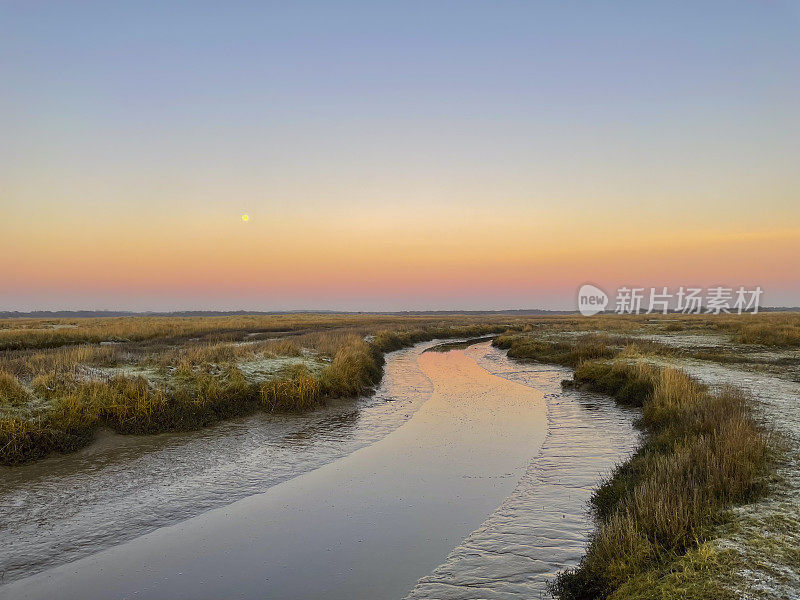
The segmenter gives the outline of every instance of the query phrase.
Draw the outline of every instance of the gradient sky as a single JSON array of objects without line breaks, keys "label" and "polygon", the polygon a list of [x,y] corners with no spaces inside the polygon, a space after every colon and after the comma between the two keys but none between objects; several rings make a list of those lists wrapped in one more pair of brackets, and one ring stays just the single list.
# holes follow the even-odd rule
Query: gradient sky
[{"label": "gradient sky", "polygon": [[800,305],[800,4],[793,2],[584,2],[148,2],[0,1],[0,309],[393,309],[574,308],[576,289],[588,280],[612,291],[619,285],[761,285],[768,305]]}]

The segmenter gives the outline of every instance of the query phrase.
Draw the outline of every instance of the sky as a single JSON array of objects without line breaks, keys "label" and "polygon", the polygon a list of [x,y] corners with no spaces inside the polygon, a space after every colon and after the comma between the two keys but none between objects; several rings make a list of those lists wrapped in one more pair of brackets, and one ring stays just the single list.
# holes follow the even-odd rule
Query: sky
[{"label": "sky", "polygon": [[341,309],[345,310],[575,308],[577,288],[589,281],[612,293],[618,286],[761,286],[763,305],[800,306],[800,3],[775,1],[723,2],[243,2],[0,0],[0,310],[81,309],[171,310],[190,309]]}]

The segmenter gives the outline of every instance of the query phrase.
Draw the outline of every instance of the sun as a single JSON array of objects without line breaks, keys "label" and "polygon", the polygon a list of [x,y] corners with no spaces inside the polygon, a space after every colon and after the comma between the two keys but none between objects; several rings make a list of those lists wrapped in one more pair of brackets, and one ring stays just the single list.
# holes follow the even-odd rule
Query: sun
[{"label": "sun", "polygon": [[247,214],[242,214],[241,218],[243,222],[248,222],[249,220],[249,215]]}]

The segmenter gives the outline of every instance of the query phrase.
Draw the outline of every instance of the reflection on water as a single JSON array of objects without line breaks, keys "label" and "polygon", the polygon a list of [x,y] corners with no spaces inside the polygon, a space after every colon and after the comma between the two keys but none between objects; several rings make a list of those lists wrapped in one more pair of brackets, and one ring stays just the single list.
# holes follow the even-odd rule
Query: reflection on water
[{"label": "reflection on water", "polygon": [[[86,451],[22,468],[4,470],[0,491],[0,570],[5,570],[5,583],[101,550],[150,531],[271,488],[269,495],[313,488],[325,493],[299,496],[287,504],[297,509],[305,502],[322,502],[320,510],[281,512],[281,519],[243,518],[262,510],[264,499],[255,496],[236,505],[242,528],[239,561],[262,560],[271,551],[278,556],[248,574],[271,568],[270,589],[282,591],[281,597],[299,597],[302,586],[335,585],[340,593],[387,568],[402,574],[402,589],[410,589],[414,580],[445,560],[411,590],[410,599],[541,598],[548,580],[564,568],[577,564],[592,526],[586,503],[598,480],[633,449],[637,437],[631,423],[636,413],[616,406],[610,399],[576,390],[562,391],[560,383],[571,371],[558,367],[512,363],[503,352],[482,343],[463,351],[490,373],[541,391],[547,402],[547,429],[542,446],[507,435],[527,421],[510,421],[508,397],[493,400],[490,391],[472,387],[444,410],[432,400],[407,427],[397,430],[431,395],[433,386],[420,369],[416,358],[425,345],[395,353],[388,361],[385,379],[375,397],[336,403],[308,415],[257,415],[196,432],[145,437],[108,436]],[[213,558],[222,551],[218,536],[208,546],[186,547],[188,567],[209,571],[226,561]],[[465,491],[477,485],[473,478],[484,479],[478,499],[500,492],[474,519]],[[507,457],[485,473],[475,470],[494,459],[505,443],[509,455],[520,454],[519,469],[506,467]],[[501,426],[477,425],[465,417],[467,408],[486,410]],[[256,528],[289,528],[269,539],[283,539],[280,547],[261,544],[264,538],[252,532]],[[389,576],[371,585],[367,598],[398,598],[403,592],[379,589]],[[278,563],[289,546],[306,561],[290,560],[283,575]],[[151,541],[138,540],[126,546],[149,554]],[[456,520],[453,535],[436,533],[442,522]],[[325,538],[309,546],[298,532],[308,520],[309,539]],[[87,585],[102,575],[84,563]],[[253,583],[252,597],[264,597],[264,581]],[[455,437],[442,436],[442,423],[452,421]],[[173,536],[164,530],[152,535],[168,546]],[[346,459],[298,478],[293,478],[346,455]],[[354,469],[352,480],[370,485],[338,485]],[[431,503],[448,507],[446,517],[428,508]],[[147,578],[146,574],[121,568],[120,575]],[[475,531],[467,535],[499,502],[500,506]],[[202,590],[177,581],[174,590]],[[331,510],[346,511],[342,518],[325,518]],[[217,515],[228,535],[229,517]],[[396,518],[410,513],[414,527]],[[312,573],[305,566],[315,560],[321,566]],[[416,478],[397,477],[400,471],[417,473]],[[469,442],[489,435],[492,444]],[[162,555],[176,561],[182,554],[177,551]],[[430,539],[419,544],[420,527]],[[234,591],[242,593],[243,580],[239,577]],[[322,567],[341,571],[335,578]],[[148,568],[164,569],[160,559]],[[381,440],[353,456],[354,450]],[[213,523],[213,513],[198,518]]]},{"label": "reflection on water", "polygon": [[58,564],[66,563],[150,531],[260,492],[280,482],[342,457],[385,436],[405,422],[430,394],[432,386],[416,365],[416,358],[422,346],[389,354],[383,381],[374,397],[337,401],[320,410],[302,415],[258,415],[230,421],[199,431],[140,437],[105,435],[85,451],[15,468],[3,468],[0,472],[0,568],[3,584]]},{"label": "reflection on water", "polygon": [[152,600],[214,600],[225,598],[316,600],[398,600],[423,575],[431,571],[512,492],[547,435],[546,403],[542,392],[492,375],[460,351],[421,354],[416,363],[433,384],[433,393],[408,421],[383,438],[340,459],[251,496],[79,560],[9,584],[2,590],[12,597],[22,599],[146,598]]},{"label": "reflection on water", "polygon": [[577,564],[584,552],[585,545],[593,526],[586,502],[602,477],[633,450],[638,437],[632,425],[636,412],[618,406],[609,398],[580,391],[562,391],[560,381],[572,375],[569,369],[536,363],[525,367],[511,361],[499,350],[484,345],[471,348],[468,353],[482,366],[495,375],[544,391],[548,407],[548,434],[540,450],[514,491],[486,521],[451,552],[446,561],[429,575],[421,579],[409,595],[409,599],[473,600],[491,598],[539,598],[547,596],[546,585],[559,571]]}]

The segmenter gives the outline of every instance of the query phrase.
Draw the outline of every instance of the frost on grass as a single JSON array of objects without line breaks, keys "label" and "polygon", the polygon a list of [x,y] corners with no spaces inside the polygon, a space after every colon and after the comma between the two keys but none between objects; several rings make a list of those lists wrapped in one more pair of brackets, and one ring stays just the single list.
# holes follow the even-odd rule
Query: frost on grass
[{"label": "frost on grass", "polygon": [[732,510],[732,523],[725,528],[717,542],[718,548],[735,550],[739,567],[735,584],[735,591],[744,598],[796,598],[800,591],[800,501],[797,494],[800,489],[800,457],[795,453],[778,468],[780,479],[769,496],[761,501]]},{"label": "frost on grass", "polygon": [[[628,347],[629,359],[662,367],[675,367],[686,371],[693,377],[713,387],[732,385],[742,389],[756,401],[758,414],[767,427],[775,431],[779,455],[776,470],[769,484],[768,493],[758,501],[731,509],[725,522],[698,551],[679,560],[663,578],[674,579],[674,590],[681,590],[689,583],[711,587],[720,592],[709,595],[704,587],[702,597],[732,597],[752,599],[800,598],[800,451],[800,354],[797,349],[735,343],[729,335],[714,333],[646,334],[629,331],[625,337],[629,343],[640,340],[657,344],[639,349]],[[646,589],[653,581],[631,582],[624,591],[635,597],[648,597]],[[584,336],[585,332],[559,332],[545,337],[555,341]],[[635,582],[644,586],[634,591]]]},{"label": "frost on grass", "polygon": [[134,364],[128,364],[113,367],[97,366],[82,366],[77,369],[77,374],[79,379],[85,381],[107,381],[115,377],[127,377],[129,378],[142,377],[147,380],[149,384],[153,385],[162,382],[162,377],[157,369],[152,367],[145,367]]},{"label": "frost on grass", "polygon": [[321,359],[309,354],[297,357],[290,356],[282,357],[260,357],[249,360],[237,362],[236,366],[250,383],[255,383],[267,381],[282,373],[297,367],[304,366],[312,373],[316,373],[322,370],[327,363]]},{"label": "frost on grass", "polygon": [[784,368],[783,377],[754,371],[746,366],[736,367],[693,360],[681,360],[676,363],[698,379],[713,386],[732,385],[744,389],[758,402],[759,412],[766,423],[777,431],[785,452],[780,460],[768,494],[759,501],[732,509],[729,523],[722,527],[714,544],[720,552],[734,551],[738,567],[736,580],[732,583],[736,595],[745,598],[797,598],[800,593],[800,450],[800,390],[794,380],[791,364]]}]

